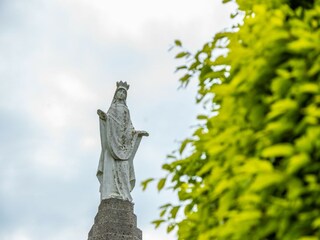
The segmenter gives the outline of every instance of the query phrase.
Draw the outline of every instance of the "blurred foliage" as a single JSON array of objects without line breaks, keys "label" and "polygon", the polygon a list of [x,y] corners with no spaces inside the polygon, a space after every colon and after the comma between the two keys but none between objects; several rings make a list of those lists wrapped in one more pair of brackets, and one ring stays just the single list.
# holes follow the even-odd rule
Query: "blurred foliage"
[{"label": "blurred foliage", "polygon": [[180,201],[179,205],[166,204],[161,207],[160,220],[153,221],[155,225],[166,224],[168,231],[177,230],[179,240],[233,239],[249,239],[313,240],[320,239],[320,0],[236,0],[239,14],[243,14],[243,23],[219,33],[199,51],[193,54],[185,50],[180,40],[175,41],[176,49],[182,49],[175,58],[186,59],[185,64],[176,69],[184,73],[180,80],[184,87],[194,78],[199,83],[197,101],[210,107],[206,114],[198,117],[201,124],[191,137],[182,142],[181,147],[174,155],[170,155],[163,169],[167,172],[167,176],[158,182],[158,189],[169,188],[173,189]]}]

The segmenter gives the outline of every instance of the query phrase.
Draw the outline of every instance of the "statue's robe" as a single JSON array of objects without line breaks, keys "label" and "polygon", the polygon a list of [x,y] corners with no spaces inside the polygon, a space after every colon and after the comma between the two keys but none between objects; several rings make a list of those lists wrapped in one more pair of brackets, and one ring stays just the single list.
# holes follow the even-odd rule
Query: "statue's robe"
[{"label": "statue's robe", "polygon": [[106,115],[106,120],[100,119],[100,133],[102,149],[98,166],[97,175],[100,185],[101,200],[111,198],[116,198],[124,200],[132,201],[131,192],[135,185],[135,176],[133,163],[133,159],[141,140],[141,138],[134,129],[132,124],[127,106],[121,103],[112,103]]}]

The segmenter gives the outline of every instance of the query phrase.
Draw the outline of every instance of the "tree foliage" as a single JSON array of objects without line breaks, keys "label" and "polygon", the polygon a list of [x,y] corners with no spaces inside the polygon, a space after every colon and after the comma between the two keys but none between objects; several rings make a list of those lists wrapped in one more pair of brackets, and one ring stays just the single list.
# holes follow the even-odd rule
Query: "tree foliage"
[{"label": "tree foliage", "polygon": [[[238,14],[243,14],[243,23],[219,33],[199,51],[193,54],[184,50],[182,43],[176,39],[176,47],[182,51],[175,56],[186,60],[184,64],[176,69],[185,73],[179,80],[186,86],[190,80],[197,78],[199,85],[197,97],[198,102],[210,102],[210,108],[206,115],[198,116],[200,126],[191,137],[182,142],[180,150],[177,154],[169,156],[169,161],[162,166],[168,175],[157,183],[160,191],[163,187],[172,188],[179,198],[180,205],[165,204],[161,208],[160,219],[155,221],[156,226],[166,222],[169,231],[176,229],[180,240],[235,239],[249,239],[313,240],[320,239],[320,0],[236,0],[238,7]],[[191,152],[182,158],[186,148]]]}]

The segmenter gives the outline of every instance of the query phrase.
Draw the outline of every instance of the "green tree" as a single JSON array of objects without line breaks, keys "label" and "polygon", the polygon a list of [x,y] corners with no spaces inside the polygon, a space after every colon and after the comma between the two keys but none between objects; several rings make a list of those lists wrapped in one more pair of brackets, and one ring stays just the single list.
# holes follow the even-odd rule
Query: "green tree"
[{"label": "green tree", "polygon": [[[210,102],[210,108],[206,115],[198,116],[200,126],[191,137],[183,141],[177,154],[169,156],[169,161],[162,166],[168,175],[157,183],[159,191],[165,187],[172,188],[180,200],[180,205],[167,204],[161,207],[160,219],[153,222],[157,225],[166,223],[169,231],[177,229],[178,239],[183,240],[232,239],[251,240],[249,239],[313,240],[320,239],[320,0],[236,0],[238,7],[238,14],[243,14],[243,22],[229,30],[219,33],[199,51],[193,54],[186,51],[181,52],[175,57],[187,60],[185,65],[177,68],[185,73],[180,80],[183,85],[196,78],[199,84],[197,99],[199,103]],[[175,44],[178,49],[183,49],[181,42],[177,40]]]}]

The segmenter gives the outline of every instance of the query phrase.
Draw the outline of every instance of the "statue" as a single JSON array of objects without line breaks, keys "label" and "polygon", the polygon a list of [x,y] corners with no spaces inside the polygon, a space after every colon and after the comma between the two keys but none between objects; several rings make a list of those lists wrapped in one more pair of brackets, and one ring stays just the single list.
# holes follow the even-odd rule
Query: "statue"
[{"label": "statue", "polygon": [[130,117],[129,110],[126,104],[127,92],[130,86],[125,82],[119,81],[121,82],[117,82],[117,88],[114,95],[113,100],[109,109],[106,113],[99,109],[96,113],[99,115],[100,129],[101,145],[102,149],[97,172],[97,177],[100,183],[101,200],[113,198],[125,200],[132,202],[132,198],[130,193],[133,189],[135,185],[135,176],[133,162],[134,157],[143,136],[148,136],[149,134],[145,131],[136,131],[133,126]]}]

